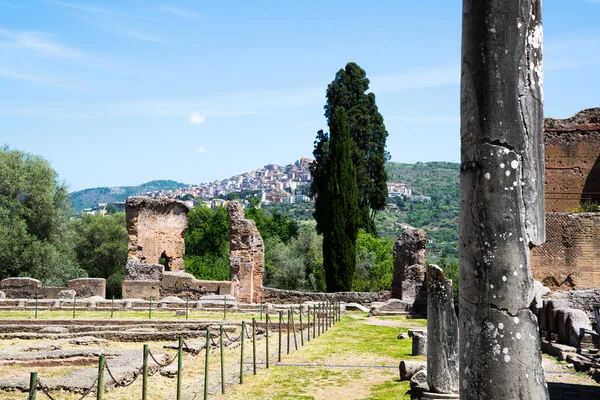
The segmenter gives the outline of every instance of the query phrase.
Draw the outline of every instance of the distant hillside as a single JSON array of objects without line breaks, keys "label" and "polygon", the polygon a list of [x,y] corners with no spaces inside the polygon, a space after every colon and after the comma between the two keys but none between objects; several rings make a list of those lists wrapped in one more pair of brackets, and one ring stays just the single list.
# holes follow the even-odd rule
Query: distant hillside
[{"label": "distant hillside", "polygon": [[172,190],[183,187],[188,186],[187,184],[170,180],[155,180],[136,186],[110,187],[103,187],[87,189],[71,193],[71,199],[72,205],[75,211],[80,211],[86,208],[93,208],[99,203],[123,202],[129,196],[142,194],[150,191],[165,190]]},{"label": "distant hillside", "polygon": [[386,167],[389,181],[406,183],[408,187],[412,189],[413,194],[418,194],[433,197],[446,197],[459,198],[459,182],[460,164],[448,162],[418,162],[414,164],[408,164],[393,162],[387,162]]}]

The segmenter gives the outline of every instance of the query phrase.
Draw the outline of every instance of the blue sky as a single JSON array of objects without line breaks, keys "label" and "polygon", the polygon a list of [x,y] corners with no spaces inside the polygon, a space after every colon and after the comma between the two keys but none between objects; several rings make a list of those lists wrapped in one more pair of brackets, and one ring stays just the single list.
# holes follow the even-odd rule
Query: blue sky
[{"label": "blue sky", "polygon": [[[0,0],[0,144],[45,156],[72,190],[101,186],[135,185],[154,179],[172,179],[188,183],[200,183],[223,178],[271,163],[285,164],[311,154],[316,130],[326,128],[323,112],[325,87],[348,61],[355,61],[366,70],[389,132],[388,147],[394,161],[459,161],[459,104],[461,0],[406,1],[402,0],[253,1],[51,0]],[[544,0],[545,70],[545,115],[566,118],[579,110],[600,105],[600,0]]]}]

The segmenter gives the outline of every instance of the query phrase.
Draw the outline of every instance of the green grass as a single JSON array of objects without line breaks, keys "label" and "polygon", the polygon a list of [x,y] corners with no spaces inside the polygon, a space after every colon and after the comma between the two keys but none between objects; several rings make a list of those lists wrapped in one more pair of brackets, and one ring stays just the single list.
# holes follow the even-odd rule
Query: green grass
[{"label": "green grass", "polygon": [[[243,385],[233,385],[227,388],[227,395],[217,395],[218,399],[343,399],[368,399],[377,400],[392,399],[409,400],[409,382],[399,382],[397,365],[401,360],[412,359],[424,359],[424,357],[411,357],[412,345],[410,339],[398,340],[397,336],[400,331],[406,332],[408,328],[401,325],[414,326],[415,321],[421,326],[425,326],[425,321],[409,320],[401,317],[392,317],[400,326],[380,326],[372,323],[375,318],[368,318],[352,312],[352,316],[346,316],[330,330],[297,351],[283,358],[281,362],[292,366],[275,365],[269,370],[260,370],[256,376],[247,376]],[[392,368],[368,368],[375,366],[383,366]]]}]

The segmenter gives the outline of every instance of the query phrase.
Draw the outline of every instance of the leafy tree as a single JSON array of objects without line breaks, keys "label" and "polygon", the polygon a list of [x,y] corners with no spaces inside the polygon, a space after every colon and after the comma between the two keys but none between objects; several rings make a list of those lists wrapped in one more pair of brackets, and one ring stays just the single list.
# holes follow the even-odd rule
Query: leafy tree
[{"label": "leafy tree", "polygon": [[73,249],[73,234],[68,223],[72,212],[66,186],[58,180],[58,175],[44,158],[4,147],[0,147],[0,279],[13,276],[28,276],[42,280],[45,284],[62,285],[68,280],[86,275],[77,263]]},{"label": "leafy tree", "polygon": [[392,281],[393,271],[393,240],[386,238],[379,238],[367,233],[361,229],[358,234],[356,246],[357,248],[357,267],[353,282],[353,291],[374,291],[389,290]]},{"label": "leafy tree", "polygon": [[287,214],[284,214],[273,208],[270,213],[261,208],[257,208],[256,203],[251,203],[251,206],[245,210],[245,214],[246,218],[254,220],[257,228],[261,234],[263,240],[273,237],[278,237],[284,244],[289,244],[292,238],[297,236],[299,228],[298,223],[290,218]]},{"label": "leafy tree", "polygon": [[[376,211],[385,209],[387,197],[387,173],[385,169],[385,163],[389,156],[385,149],[386,141],[388,134],[384,124],[382,115],[378,112],[374,93],[367,93],[369,82],[363,69],[355,63],[351,62],[346,65],[345,69],[340,69],[327,89],[327,102],[325,106],[325,116],[330,127],[335,109],[341,107],[346,111],[350,126],[350,135],[352,140],[351,151],[351,158],[356,170],[356,181],[358,189],[358,204],[360,211],[360,227],[371,233],[377,233],[374,222]],[[322,197],[326,195],[325,183],[327,179],[329,152],[329,136],[321,130],[317,133],[314,152],[315,161],[310,167],[313,180],[311,187],[311,194],[315,199],[315,217],[318,232],[323,232],[323,221],[326,212],[322,206],[328,202]]]},{"label": "leafy tree", "polygon": [[317,235],[313,227],[304,226],[299,230],[298,237],[292,238],[290,244],[285,244],[277,237],[272,237],[265,240],[265,285],[283,289],[300,290],[323,291],[325,287],[324,282],[323,260],[322,255],[322,238]]},{"label": "leafy tree", "polygon": [[329,158],[327,172],[327,183],[323,233],[323,253],[327,290],[331,292],[351,290],[356,263],[356,250],[355,245],[359,224],[359,216],[358,199],[355,168],[351,158],[351,150],[352,146],[348,121],[346,113],[340,106],[335,112],[330,124]]},{"label": "leafy tree", "polygon": [[126,273],[125,268],[128,252],[128,237],[125,214],[121,212],[116,214],[103,216],[99,215],[85,215],[80,219],[74,222],[74,229],[76,234],[75,245],[75,252],[79,263],[87,272],[89,276],[107,279],[107,296],[121,297],[121,285]]},{"label": "leafy tree", "polygon": [[188,230],[185,237],[186,251],[185,261],[186,271],[200,279],[215,280],[230,280],[230,269],[228,256],[229,250],[229,216],[225,207],[217,207],[213,209],[200,205],[191,210],[188,217]]}]

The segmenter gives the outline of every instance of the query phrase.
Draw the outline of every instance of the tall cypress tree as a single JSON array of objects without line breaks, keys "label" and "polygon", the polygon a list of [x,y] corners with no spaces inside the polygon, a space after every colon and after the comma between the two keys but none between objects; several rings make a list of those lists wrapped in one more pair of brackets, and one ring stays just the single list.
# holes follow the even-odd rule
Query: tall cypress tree
[{"label": "tall cypress tree", "polygon": [[351,290],[356,263],[356,250],[355,245],[359,226],[358,191],[356,181],[356,171],[351,158],[352,143],[347,115],[342,107],[338,107],[335,111],[330,122],[330,132],[328,143],[328,154],[325,190],[326,195],[321,200],[325,206],[322,221],[322,226],[324,231],[323,246],[324,265],[326,277],[327,290],[331,292]]},{"label": "tall cypress tree", "polygon": [[[334,111],[339,107],[343,108],[347,114],[349,123],[351,140],[351,158],[356,170],[356,181],[358,189],[358,205],[360,210],[359,227],[370,233],[376,234],[374,220],[376,211],[383,210],[386,205],[387,195],[387,174],[385,170],[385,162],[390,158],[385,149],[388,133],[385,127],[382,115],[378,112],[374,93],[367,93],[370,83],[366,76],[366,72],[355,63],[351,62],[337,72],[334,80],[327,86],[327,102],[325,106],[325,115],[331,130],[331,124]],[[315,199],[315,211],[314,215],[319,233],[323,233],[323,218],[326,213],[321,206],[326,203],[318,198],[325,194],[323,189],[327,178],[326,174],[329,155],[328,143],[330,138],[323,131],[319,131],[316,138],[314,151],[315,161],[311,167],[313,182],[311,186],[311,194]]]}]

